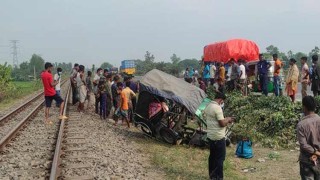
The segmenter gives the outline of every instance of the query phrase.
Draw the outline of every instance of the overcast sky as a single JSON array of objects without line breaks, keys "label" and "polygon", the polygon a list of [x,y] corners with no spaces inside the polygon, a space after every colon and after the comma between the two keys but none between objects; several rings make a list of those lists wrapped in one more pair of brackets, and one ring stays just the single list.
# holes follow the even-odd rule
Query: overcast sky
[{"label": "overcast sky", "polygon": [[175,53],[182,58],[200,58],[205,45],[218,41],[222,41],[234,38],[244,38],[256,41],[261,51],[265,51],[265,47],[271,44],[276,45],[282,51],[288,52],[288,50],[308,52],[316,46],[320,46],[320,0],[314,0],[90,0],[0,0],[0,64],[6,60],[12,63],[12,58],[9,40],[19,40],[19,62],[29,60],[33,53],[40,54],[45,60],[53,62],[77,62],[88,66],[94,63],[98,65],[105,61],[118,66],[121,60],[128,59],[143,59],[147,50],[154,54],[157,61],[169,61],[170,56]]}]

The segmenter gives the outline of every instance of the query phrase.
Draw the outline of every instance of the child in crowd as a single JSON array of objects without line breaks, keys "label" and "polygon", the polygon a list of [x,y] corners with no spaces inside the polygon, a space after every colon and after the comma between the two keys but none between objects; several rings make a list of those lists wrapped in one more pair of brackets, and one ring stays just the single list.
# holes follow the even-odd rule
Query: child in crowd
[{"label": "child in crowd", "polygon": [[127,99],[126,94],[123,90],[123,83],[119,82],[117,84],[118,91],[120,92],[120,103],[118,109],[117,108],[116,113],[115,124],[114,123],[115,127],[118,123],[118,118],[121,118],[121,116],[123,120],[125,120],[128,126],[128,128],[130,128],[130,124],[128,116],[128,108],[129,110],[128,97]]},{"label": "child in crowd", "polygon": [[205,93],[206,91],[206,85],[204,81],[203,82],[202,78],[199,78],[197,79],[199,84],[199,88],[203,90]]}]

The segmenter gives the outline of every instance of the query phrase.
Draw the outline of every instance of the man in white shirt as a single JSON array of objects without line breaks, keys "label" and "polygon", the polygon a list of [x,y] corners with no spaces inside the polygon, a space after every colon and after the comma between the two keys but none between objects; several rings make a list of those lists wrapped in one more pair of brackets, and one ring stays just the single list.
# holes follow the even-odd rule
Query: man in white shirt
[{"label": "man in white shirt", "polygon": [[[61,97],[61,86],[60,84],[61,80],[62,68],[58,67],[57,70],[57,72],[54,76],[54,83],[58,83],[57,84],[55,87],[56,94]],[[56,107],[60,107],[60,104],[56,103]]]},{"label": "man in white shirt", "polygon": [[216,68],[215,64],[211,64],[210,69],[210,84],[213,86],[215,82]]},{"label": "man in white shirt", "polygon": [[239,65],[240,63],[239,70],[239,82],[243,95],[246,95],[245,91],[246,81],[246,69],[244,65],[245,61],[240,59],[239,61],[238,59]]},{"label": "man in white shirt", "polygon": [[95,111],[98,115],[99,112],[98,109],[99,111],[100,97],[97,93],[98,93],[98,86],[100,78],[103,74],[103,70],[102,68],[98,68],[94,77],[93,82],[93,89],[95,96]]}]

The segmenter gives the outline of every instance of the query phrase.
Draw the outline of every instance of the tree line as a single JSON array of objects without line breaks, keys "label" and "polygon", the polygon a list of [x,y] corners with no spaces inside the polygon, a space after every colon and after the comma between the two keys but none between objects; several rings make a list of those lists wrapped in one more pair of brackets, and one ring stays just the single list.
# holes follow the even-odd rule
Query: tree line
[{"label": "tree line", "polygon": [[294,53],[291,49],[287,53],[283,52],[280,51],[279,48],[273,45],[271,45],[266,48],[266,51],[267,52],[263,53],[265,58],[268,59],[272,59],[272,54],[278,54],[278,57],[285,63],[285,67],[288,67],[289,65],[289,60],[292,58],[294,58],[297,62],[298,67],[301,67],[301,63],[300,61],[301,57],[308,57],[309,63],[308,63],[310,66],[311,62],[311,57],[316,54],[319,55],[320,51],[319,47],[317,46],[315,46],[309,53],[299,52]]},{"label": "tree line", "polygon": [[148,51],[147,51],[144,57],[145,57],[143,61],[139,59],[135,60],[136,68],[136,74],[139,75],[143,75],[149,71],[153,69],[157,69],[173,75],[175,76],[179,76],[179,75],[182,71],[188,67],[194,68],[199,70],[200,67],[199,60],[195,59],[196,58],[190,59],[185,59],[183,60],[175,54],[172,55],[169,62],[161,61],[156,62],[155,60],[155,56]]}]

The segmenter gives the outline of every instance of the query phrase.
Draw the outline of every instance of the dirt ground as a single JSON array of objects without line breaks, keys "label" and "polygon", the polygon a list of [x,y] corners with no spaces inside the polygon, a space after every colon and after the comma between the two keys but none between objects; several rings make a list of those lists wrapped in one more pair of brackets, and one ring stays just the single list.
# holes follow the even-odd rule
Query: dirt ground
[{"label": "dirt ground", "polygon": [[251,159],[245,159],[237,158],[234,154],[235,150],[235,146],[228,148],[227,158],[234,168],[239,175],[239,178],[250,179],[280,180],[291,180],[300,179],[299,172],[299,163],[297,162],[298,158],[299,152],[298,150],[274,150],[266,148],[256,147],[258,148],[253,148],[254,153],[254,157]]}]

